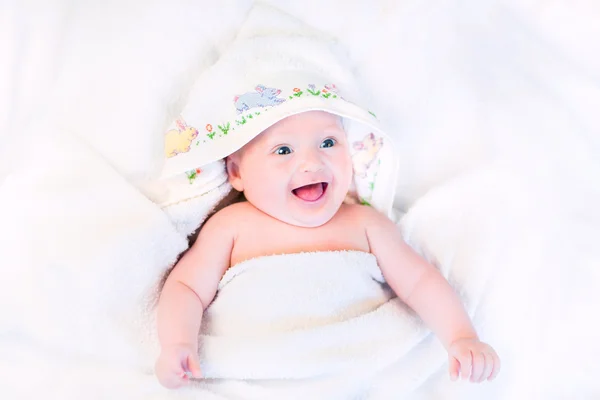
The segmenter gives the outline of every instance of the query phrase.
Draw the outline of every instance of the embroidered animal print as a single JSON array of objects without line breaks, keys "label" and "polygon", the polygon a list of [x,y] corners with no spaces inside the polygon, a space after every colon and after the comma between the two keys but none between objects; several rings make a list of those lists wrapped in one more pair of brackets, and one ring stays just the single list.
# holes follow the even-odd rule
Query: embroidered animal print
[{"label": "embroidered animal print", "polygon": [[368,169],[376,158],[379,151],[383,145],[383,138],[378,138],[372,133],[370,133],[364,137],[362,141],[353,142],[353,149],[357,152],[352,155],[355,176],[362,178],[366,178]]},{"label": "embroidered animal print", "polygon": [[176,120],[177,129],[172,129],[167,132],[165,136],[165,156],[168,158],[173,157],[181,153],[185,153],[190,151],[192,141],[198,136],[198,130],[195,128],[187,125],[181,117]]},{"label": "embroidered animal print", "polygon": [[235,105],[238,115],[253,108],[260,107],[275,106],[285,101],[285,99],[276,97],[281,94],[281,90],[274,88],[269,88],[262,85],[257,85],[254,92],[248,92],[234,98]]}]

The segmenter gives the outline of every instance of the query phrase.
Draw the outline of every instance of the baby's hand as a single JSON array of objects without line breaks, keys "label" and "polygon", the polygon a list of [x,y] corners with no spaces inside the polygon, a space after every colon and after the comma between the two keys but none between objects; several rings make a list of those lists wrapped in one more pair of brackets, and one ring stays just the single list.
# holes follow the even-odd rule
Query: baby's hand
[{"label": "baby's hand", "polygon": [[170,389],[178,388],[189,383],[189,378],[201,378],[201,374],[198,356],[192,346],[171,346],[162,348],[160,355],[155,366],[155,373],[160,383],[164,386]]},{"label": "baby's hand", "polygon": [[454,381],[459,378],[459,372],[462,379],[470,378],[470,382],[481,382],[486,379],[491,380],[496,377],[500,369],[500,360],[493,348],[477,339],[458,339],[450,345],[448,352],[449,354],[449,370],[451,379]]}]

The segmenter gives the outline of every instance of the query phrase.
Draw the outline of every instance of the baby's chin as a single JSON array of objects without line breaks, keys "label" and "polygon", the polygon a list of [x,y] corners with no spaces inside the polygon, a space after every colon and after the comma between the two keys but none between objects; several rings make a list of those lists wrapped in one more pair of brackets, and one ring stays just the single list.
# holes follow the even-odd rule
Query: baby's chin
[{"label": "baby's chin", "polygon": [[307,215],[303,213],[291,213],[284,215],[279,216],[273,215],[271,216],[289,225],[305,228],[316,228],[326,224],[333,219],[339,208],[339,207],[329,212],[324,211],[319,213],[316,215]]},{"label": "baby's chin", "polygon": [[273,203],[259,204],[253,203],[248,199],[256,208],[273,218],[289,225],[304,228],[317,228],[326,224],[333,219],[340,209],[343,203],[343,199],[330,199],[325,204],[315,207],[299,205],[296,201],[288,202],[286,207],[282,204],[278,207],[273,207]]},{"label": "baby's chin", "polygon": [[283,220],[283,222],[287,223],[287,224],[303,228],[317,228],[324,225],[328,222],[334,217],[332,215],[331,217],[317,220],[307,220],[309,219],[304,220],[298,219]]}]

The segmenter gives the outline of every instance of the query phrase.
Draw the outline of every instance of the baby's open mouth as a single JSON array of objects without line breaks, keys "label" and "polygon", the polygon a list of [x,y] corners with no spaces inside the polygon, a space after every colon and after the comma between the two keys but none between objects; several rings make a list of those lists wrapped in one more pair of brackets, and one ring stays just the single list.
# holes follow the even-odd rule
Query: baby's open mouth
[{"label": "baby's open mouth", "polygon": [[293,194],[299,198],[305,201],[313,202],[319,200],[325,193],[329,183],[323,182],[319,182],[312,184],[302,186],[292,190]]}]

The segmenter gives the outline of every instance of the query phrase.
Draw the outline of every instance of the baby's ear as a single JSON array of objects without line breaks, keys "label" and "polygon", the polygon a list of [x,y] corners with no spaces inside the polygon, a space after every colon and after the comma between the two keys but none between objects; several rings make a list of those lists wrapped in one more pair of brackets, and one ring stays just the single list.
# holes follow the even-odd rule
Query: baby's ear
[{"label": "baby's ear", "polygon": [[228,176],[229,181],[233,188],[240,192],[244,191],[243,190],[243,183],[240,175],[239,168],[239,158],[234,154],[226,157],[226,168]]}]

